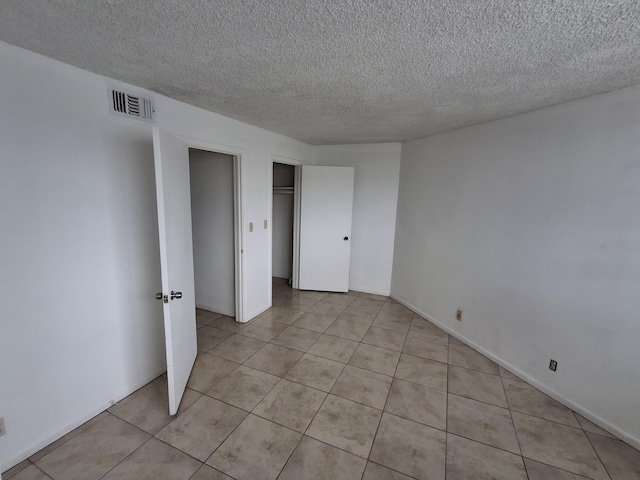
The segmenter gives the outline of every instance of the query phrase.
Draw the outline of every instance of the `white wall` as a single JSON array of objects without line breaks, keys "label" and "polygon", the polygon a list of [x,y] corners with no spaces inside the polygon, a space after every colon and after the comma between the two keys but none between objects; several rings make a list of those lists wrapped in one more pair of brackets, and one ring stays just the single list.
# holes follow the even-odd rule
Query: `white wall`
[{"label": "white wall", "polygon": [[[123,397],[162,371],[165,365],[160,303],[153,299],[160,286],[151,126],[108,114],[107,79],[0,42],[0,290],[0,415],[5,417],[7,434],[0,438],[0,470],[5,470]],[[271,154],[302,159],[310,157],[311,146],[160,96],[156,96],[157,121],[164,130],[243,151],[247,291],[246,306],[248,319],[270,306],[269,232],[260,228],[248,234],[247,222],[261,223],[269,214]]]},{"label": "white wall", "polygon": [[[272,247],[272,277],[289,279],[292,275],[293,243],[294,194],[290,193],[273,193],[272,221],[272,232],[273,236]],[[273,170],[273,181],[274,187],[294,187],[294,166],[276,163],[274,163]]]},{"label": "white wall", "polygon": [[[637,314],[640,303],[640,90],[639,86],[403,144],[392,294],[532,381],[548,392],[618,433],[638,448],[640,444],[640,325]],[[560,362],[556,374],[547,369],[550,357]],[[464,321],[455,321],[456,308],[464,308]]]},{"label": "white wall", "polygon": [[401,148],[401,143],[387,143],[385,144],[368,144],[321,146],[314,146],[313,164],[318,165],[355,167],[353,223],[349,289],[387,296],[390,292],[393,258]]},{"label": "white wall", "polygon": [[229,155],[193,149],[189,152],[194,263],[195,297],[197,306],[217,313],[235,317],[234,207],[233,168],[233,157]]}]

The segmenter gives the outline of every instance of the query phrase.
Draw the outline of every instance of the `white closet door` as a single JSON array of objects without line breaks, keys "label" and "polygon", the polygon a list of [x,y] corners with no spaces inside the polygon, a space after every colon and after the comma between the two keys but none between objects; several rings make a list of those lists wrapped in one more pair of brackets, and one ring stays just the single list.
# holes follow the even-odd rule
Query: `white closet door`
[{"label": "white closet door", "polygon": [[302,166],[301,185],[299,289],[309,290],[347,292],[349,287],[349,274],[354,178],[354,167]]},{"label": "white closet door", "polygon": [[166,346],[169,408],[170,415],[176,414],[197,354],[193,259],[189,163],[188,149],[187,145],[156,127],[153,132],[159,235],[163,310]]}]

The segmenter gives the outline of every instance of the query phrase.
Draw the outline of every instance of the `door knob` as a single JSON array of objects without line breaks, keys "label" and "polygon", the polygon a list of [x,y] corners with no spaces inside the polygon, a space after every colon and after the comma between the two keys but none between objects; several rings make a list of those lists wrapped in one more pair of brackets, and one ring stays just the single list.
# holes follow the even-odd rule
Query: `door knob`
[{"label": "door knob", "polygon": [[181,299],[182,297],[182,292],[177,292],[171,291],[171,292],[170,296],[171,300],[177,299]]},{"label": "door knob", "polygon": [[343,239],[344,241],[348,241],[349,239],[348,235],[347,237],[346,235]]},{"label": "door knob", "polygon": [[162,300],[163,296],[162,292],[158,292],[157,294],[156,292],[155,299],[159,300]]}]

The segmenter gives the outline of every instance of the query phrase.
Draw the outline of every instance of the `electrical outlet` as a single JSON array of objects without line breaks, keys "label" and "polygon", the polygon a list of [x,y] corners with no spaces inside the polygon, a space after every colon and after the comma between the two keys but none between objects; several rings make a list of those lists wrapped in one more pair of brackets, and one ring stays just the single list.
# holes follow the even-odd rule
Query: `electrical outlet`
[{"label": "electrical outlet", "polygon": [[463,315],[463,311],[460,309],[458,309],[456,315],[456,319],[460,321],[462,321]]},{"label": "electrical outlet", "polygon": [[264,229],[267,229],[268,227],[268,221],[266,220],[264,220]]},{"label": "electrical outlet", "polygon": [[253,232],[253,222],[249,222],[249,232]]},{"label": "electrical outlet", "polygon": [[555,372],[557,370],[557,366],[558,364],[556,360],[551,359],[549,364],[549,368],[550,370]]},{"label": "electrical outlet", "polygon": [[5,426],[4,417],[0,417],[0,436],[2,436],[6,434],[6,430]]}]

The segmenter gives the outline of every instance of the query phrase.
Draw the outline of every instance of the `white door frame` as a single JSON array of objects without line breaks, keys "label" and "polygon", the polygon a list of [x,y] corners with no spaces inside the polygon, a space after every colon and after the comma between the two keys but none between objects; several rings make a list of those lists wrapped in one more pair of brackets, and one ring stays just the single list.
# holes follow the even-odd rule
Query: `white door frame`
[{"label": "white door frame", "polygon": [[244,149],[188,137],[181,135],[174,135],[185,143],[190,148],[217,153],[227,154],[233,156],[234,226],[234,254],[235,276],[235,313],[236,321],[242,323],[246,322],[246,268],[244,260],[245,242],[245,236],[243,231],[245,206],[244,201],[244,165],[243,158],[246,154]]},{"label": "white door frame", "polygon": [[292,271],[292,288],[298,288],[299,262],[300,216],[300,193],[299,184],[302,161],[272,154],[271,157],[269,173],[269,186],[270,190],[269,201],[269,220],[271,225],[269,239],[269,301],[272,301],[272,277],[273,269],[272,270],[273,239],[273,164],[277,163],[295,166],[294,173],[294,208],[293,231],[293,248]]}]

